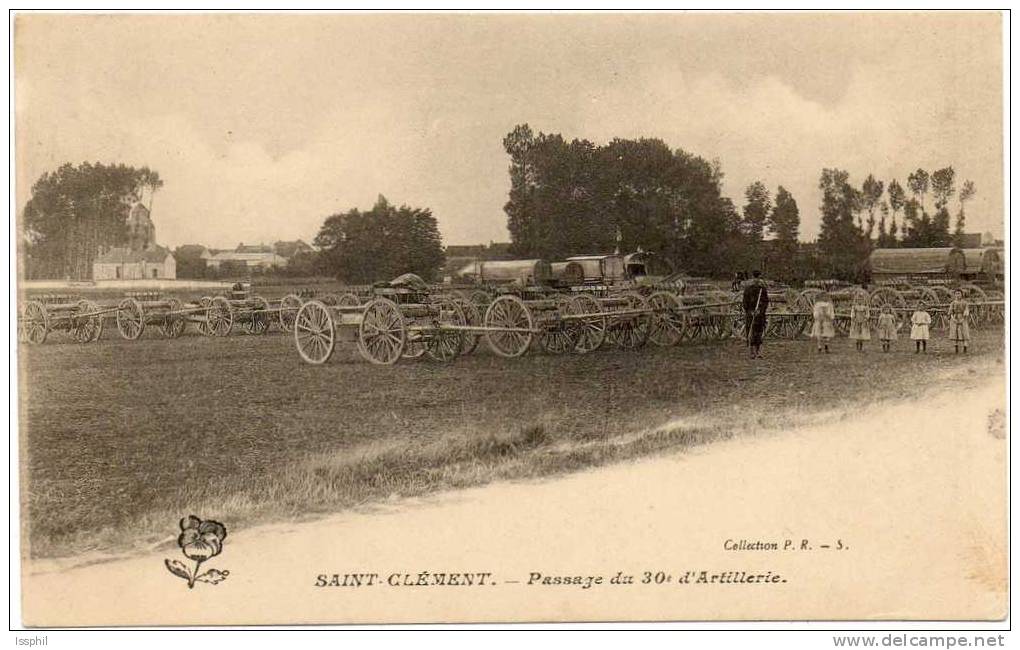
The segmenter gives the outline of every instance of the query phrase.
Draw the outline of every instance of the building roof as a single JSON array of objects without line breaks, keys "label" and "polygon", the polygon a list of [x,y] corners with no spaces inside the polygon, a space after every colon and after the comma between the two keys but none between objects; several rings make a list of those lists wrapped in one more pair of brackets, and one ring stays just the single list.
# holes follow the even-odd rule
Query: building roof
[{"label": "building roof", "polygon": [[299,239],[294,241],[278,241],[273,245],[274,252],[283,257],[288,258],[293,257],[296,253],[314,251],[313,247]]},{"label": "building roof", "polygon": [[237,247],[234,252],[239,253],[273,253],[273,247],[264,244],[254,245],[247,245],[240,243]]},{"label": "building roof", "polygon": [[285,263],[286,259],[271,251],[265,252],[250,252],[220,251],[207,258],[208,259],[221,262],[226,261],[269,261],[275,263]]},{"label": "building roof", "polygon": [[171,253],[168,249],[161,246],[156,246],[147,250],[137,251],[124,247],[115,247],[102,254],[95,259],[95,263],[108,264],[135,263],[141,262],[158,263],[163,263],[168,256],[172,257]]}]

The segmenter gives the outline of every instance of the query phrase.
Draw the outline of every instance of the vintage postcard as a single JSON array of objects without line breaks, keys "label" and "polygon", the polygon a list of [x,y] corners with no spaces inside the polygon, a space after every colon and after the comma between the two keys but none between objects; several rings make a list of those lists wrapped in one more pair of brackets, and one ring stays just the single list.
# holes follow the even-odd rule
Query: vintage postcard
[{"label": "vintage postcard", "polygon": [[633,13],[26,13],[13,16],[17,295],[17,448],[20,471],[21,625],[39,627],[649,621],[1002,621],[1008,614],[1007,232],[1004,193],[1004,16],[999,12]]}]

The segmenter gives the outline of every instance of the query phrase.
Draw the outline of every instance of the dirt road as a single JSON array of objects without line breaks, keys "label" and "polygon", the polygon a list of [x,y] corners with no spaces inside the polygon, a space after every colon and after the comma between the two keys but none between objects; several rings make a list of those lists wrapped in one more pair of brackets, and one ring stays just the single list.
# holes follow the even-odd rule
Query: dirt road
[{"label": "dirt road", "polygon": [[[547,481],[496,484],[428,499],[408,500],[314,522],[253,528],[228,536],[223,553],[207,564],[231,573],[221,585],[198,584],[193,590],[164,569],[163,558],[181,557],[175,545],[146,556],[63,570],[52,560],[30,564],[24,585],[25,623],[47,625],[380,622],[535,620],[870,618],[986,619],[1003,617],[1006,609],[1006,438],[993,413],[1004,406],[1004,381],[983,379],[966,388],[941,389],[924,402],[887,405],[843,414],[824,424],[708,446],[685,453],[597,469]],[[634,585],[611,584],[617,573],[634,576]],[[357,581],[348,574],[360,574],[361,587],[316,585]],[[574,576],[583,584],[543,584]],[[640,584],[647,570],[653,584]]]}]

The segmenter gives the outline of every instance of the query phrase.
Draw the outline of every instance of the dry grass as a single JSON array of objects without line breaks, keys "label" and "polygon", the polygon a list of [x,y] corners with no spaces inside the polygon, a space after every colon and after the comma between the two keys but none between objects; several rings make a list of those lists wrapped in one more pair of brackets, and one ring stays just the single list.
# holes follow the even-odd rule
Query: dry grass
[{"label": "dry grass", "polygon": [[910,397],[926,388],[917,378],[967,371],[1002,357],[1001,333],[980,334],[969,357],[936,352],[923,358],[909,353],[905,342],[895,354],[855,354],[847,341],[840,341],[835,355],[817,356],[807,341],[772,343],[767,360],[749,362],[738,343],[708,344],[664,350],[651,347],[633,352],[607,350],[583,357],[530,356],[509,361],[481,352],[448,365],[409,361],[390,368],[371,367],[344,350],[323,368],[302,364],[287,336],[138,341],[105,340],[90,347],[56,343],[26,350],[21,360],[26,379],[22,393],[24,488],[32,556],[55,557],[91,551],[118,552],[166,541],[183,513],[219,518],[234,529],[258,522],[295,519],[392,498],[480,484],[499,479],[538,477],[778,428],[821,411],[879,399]]}]

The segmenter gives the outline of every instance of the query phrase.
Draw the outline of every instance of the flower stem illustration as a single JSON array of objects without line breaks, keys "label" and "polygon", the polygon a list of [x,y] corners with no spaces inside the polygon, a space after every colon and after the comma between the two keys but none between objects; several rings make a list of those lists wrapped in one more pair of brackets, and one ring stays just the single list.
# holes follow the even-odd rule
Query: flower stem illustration
[{"label": "flower stem illustration", "polygon": [[194,515],[190,515],[180,520],[181,533],[178,538],[178,544],[184,556],[195,563],[192,569],[180,560],[165,559],[165,565],[170,573],[187,581],[189,589],[193,589],[196,582],[203,582],[215,585],[224,580],[230,574],[227,570],[209,569],[200,573],[201,564],[220,554],[227,534],[226,527],[217,521],[201,519]]}]

